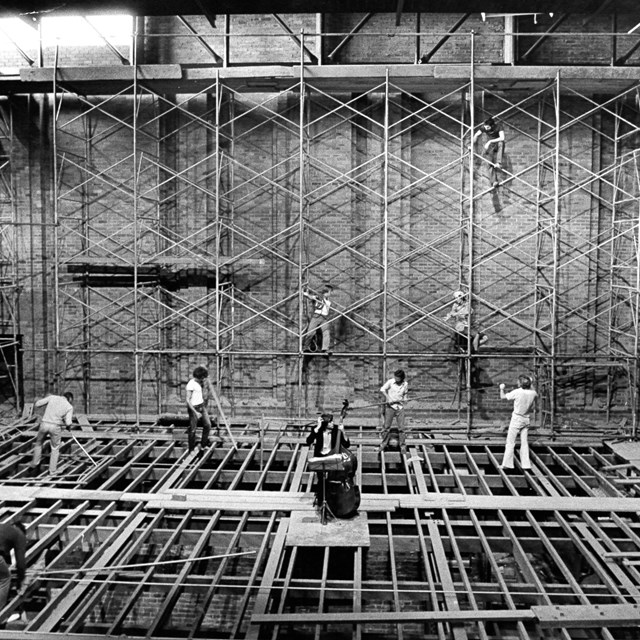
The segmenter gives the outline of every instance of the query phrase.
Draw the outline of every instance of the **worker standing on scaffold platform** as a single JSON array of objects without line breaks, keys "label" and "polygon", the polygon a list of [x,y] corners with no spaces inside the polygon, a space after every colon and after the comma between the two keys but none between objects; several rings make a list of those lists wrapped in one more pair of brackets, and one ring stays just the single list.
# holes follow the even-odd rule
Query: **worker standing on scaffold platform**
[{"label": "worker standing on scaffold platform", "polygon": [[445,322],[452,318],[454,321],[454,332],[453,341],[455,349],[460,352],[466,352],[468,343],[467,336],[470,316],[472,312],[470,304],[466,297],[465,292],[458,290],[453,293],[454,301],[450,310],[444,318]]},{"label": "worker standing on scaffold platform", "polygon": [[490,165],[489,175],[490,181],[493,187],[498,186],[500,182],[499,175],[503,167],[505,146],[505,136],[503,128],[491,116],[480,125],[479,130],[475,132],[472,144],[472,148],[479,137],[484,134],[487,138],[483,146],[483,155]]},{"label": "worker standing on scaffold platform", "polygon": [[[470,318],[473,313],[473,309],[466,297],[466,295],[462,290],[453,292],[454,301],[450,310],[444,318],[445,322],[451,319],[455,320],[453,341],[455,349],[462,353],[467,352],[467,336]],[[477,352],[481,346],[487,342],[488,338],[486,334],[476,328],[472,325],[471,335],[472,339],[472,353]]]},{"label": "worker standing on scaffold platform", "polygon": [[330,352],[330,342],[331,338],[329,324],[329,316],[331,305],[330,297],[333,289],[332,285],[325,285],[320,296],[310,293],[304,288],[302,292],[304,296],[314,301],[314,311],[303,338],[303,351],[309,351],[313,339],[318,329],[321,329],[322,337],[320,348],[317,350],[329,356]]}]

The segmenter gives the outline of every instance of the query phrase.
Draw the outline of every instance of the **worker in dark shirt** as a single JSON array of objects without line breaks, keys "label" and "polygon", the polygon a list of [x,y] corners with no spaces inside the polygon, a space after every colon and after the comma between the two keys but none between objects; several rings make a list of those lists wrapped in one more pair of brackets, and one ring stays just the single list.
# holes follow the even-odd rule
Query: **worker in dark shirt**
[{"label": "worker in dark shirt", "polygon": [[505,147],[505,135],[502,126],[490,117],[481,124],[479,129],[475,133],[473,138],[472,147],[478,138],[483,135],[487,138],[483,145],[483,156],[487,159],[490,168],[489,177],[493,187],[498,186],[500,178],[499,172],[502,170],[503,166]]},{"label": "worker in dark shirt", "polygon": [[0,523],[0,610],[2,610],[7,603],[11,582],[11,551],[13,550],[15,556],[17,588],[20,589],[25,576],[26,562],[25,564],[26,542],[26,534],[24,526],[20,523],[11,523],[13,524]]}]

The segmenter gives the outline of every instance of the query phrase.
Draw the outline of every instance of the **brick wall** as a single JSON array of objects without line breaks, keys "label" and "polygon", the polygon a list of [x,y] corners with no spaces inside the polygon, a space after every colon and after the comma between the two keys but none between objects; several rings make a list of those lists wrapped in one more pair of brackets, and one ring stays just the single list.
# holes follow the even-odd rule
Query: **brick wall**
[{"label": "brick wall", "polygon": [[[610,65],[611,61],[625,55],[637,41],[635,34],[628,35],[627,32],[637,24],[637,15],[621,14],[617,16],[617,23],[613,23],[610,15],[602,15],[593,17],[577,14],[573,14],[568,16],[552,34],[534,51],[526,59],[527,63],[541,65],[564,65],[568,64],[583,65]],[[537,24],[529,17],[519,17],[518,32],[525,34],[518,37],[518,52],[522,57],[538,39],[543,34],[558,20],[561,14],[557,13],[552,17],[541,13],[537,18]],[[627,59],[626,64],[637,65],[640,58],[640,53],[637,51]],[[615,40],[611,35],[614,32],[618,34]]]}]

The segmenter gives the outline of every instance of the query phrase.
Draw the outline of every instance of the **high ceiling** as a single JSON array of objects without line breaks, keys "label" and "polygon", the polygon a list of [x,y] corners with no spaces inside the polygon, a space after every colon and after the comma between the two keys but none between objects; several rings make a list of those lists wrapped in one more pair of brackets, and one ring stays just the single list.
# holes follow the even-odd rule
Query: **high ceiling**
[{"label": "high ceiling", "polygon": [[352,12],[407,13],[418,12],[445,13],[489,12],[494,13],[568,12],[579,13],[611,13],[615,11],[640,14],[638,0],[332,0],[273,0],[261,3],[250,0],[4,0],[0,5],[0,15],[37,15],[46,13],[71,14],[103,13],[112,11],[132,13],[139,15],[190,15],[207,13],[222,14],[269,13],[339,13]]}]

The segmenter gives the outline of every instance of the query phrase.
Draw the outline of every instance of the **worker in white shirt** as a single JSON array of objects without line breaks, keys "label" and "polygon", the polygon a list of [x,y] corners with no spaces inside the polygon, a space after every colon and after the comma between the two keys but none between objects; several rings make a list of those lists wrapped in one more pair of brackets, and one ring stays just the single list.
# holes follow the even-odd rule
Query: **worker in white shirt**
[{"label": "worker in white shirt", "polygon": [[188,382],[186,386],[186,401],[189,418],[188,437],[188,445],[189,451],[193,451],[197,443],[197,430],[200,425],[202,431],[200,443],[203,450],[207,448],[210,444],[209,438],[212,425],[211,419],[207,410],[207,401],[205,397],[205,388],[210,398],[215,394],[206,366],[197,366],[193,372],[193,376]]},{"label": "worker in white shirt", "polygon": [[304,335],[303,340],[303,351],[309,351],[313,339],[318,329],[321,329],[322,335],[321,345],[319,350],[325,354],[329,354],[331,335],[330,337],[329,319],[329,315],[331,307],[331,302],[330,297],[333,289],[330,285],[326,285],[323,289],[320,296],[310,293],[306,289],[302,292],[304,296],[314,301],[314,311]]},{"label": "worker in white shirt", "polygon": [[[405,414],[404,405],[407,400],[408,385],[405,373],[401,368],[394,372],[394,377],[390,379],[380,388],[380,392],[385,396],[386,401],[384,407],[384,424],[382,442],[380,446],[380,451],[390,447],[395,448],[395,439],[397,438],[397,445],[401,450],[404,446],[405,436],[404,432],[405,418]],[[397,437],[392,427],[394,419],[396,420],[397,430]]]},{"label": "worker in white shirt", "polygon": [[41,461],[43,441],[48,435],[50,439],[51,451],[49,463],[49,473],[52,477],[57,474],[57,466],[62,435],[62,427],[69,429],[72,423],[73,411],[73,393],[67,392],[61,396],[52,394],[34,403],[34,408],[46,406],[45,411],[40,423],[34,446],[32,461],[30,465],[31,474],[37,473]]},{"label": "worker in white shirt", "polygon": [[522,470],[531,470],[528,441],[528,431],[530,423],[530,415],[534,409],[537,393],[532,387],[532,379],[527,375],[519,375],[518,380],[518,388],[505,393],[505,383],[500,383],[500,400],[508,400],[514,402],[512,415],[508,431],[504,455],[500,468],[506,470],[514,470],[514,453],[516,441],[519,434],[521,439],[520,454],[520,459]]}]

